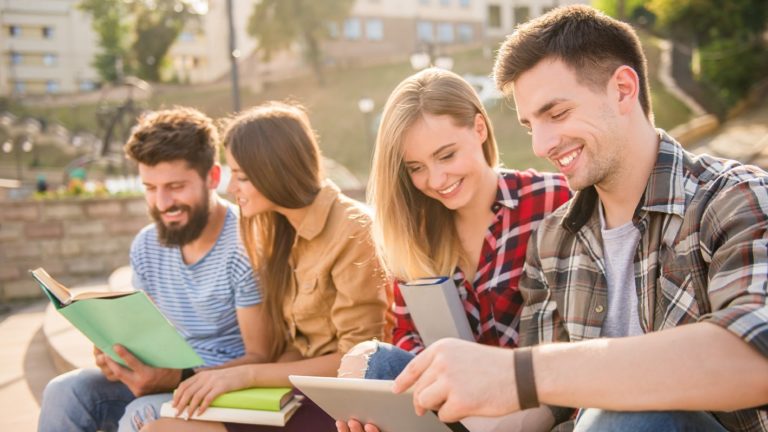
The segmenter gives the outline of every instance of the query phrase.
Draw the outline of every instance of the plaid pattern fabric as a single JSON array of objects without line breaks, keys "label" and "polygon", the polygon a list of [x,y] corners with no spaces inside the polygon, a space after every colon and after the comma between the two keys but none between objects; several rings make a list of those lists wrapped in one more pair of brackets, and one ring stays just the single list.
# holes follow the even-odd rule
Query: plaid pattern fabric
[{"label": "plaid pattern fabric", "polygon": [[[640,322],[645,333],[701,321],[708,321],[731,331],[768,358],[768,175],[758,168],[704,155],[698,157],[685,151],[667,134],[660,130],[661,141],[657,161],[633,218],[642,235],[633,261]],[[596,191],[593,187],[577,193],[573,200],[544,221],[530,242],[521,288],[525,303],[521,323],[521,345],[529,345],[558,341],[579,341],[600,337],[607,304],[607,290]],[[726,428],[741,431],[768,431],[768,407],[757,409],[714,414]]]},{"label": "plaid pattern fabric", "polygon": [[[520,171],[500,170],[496,201],[491,208],[497,216],[486,232],[474,281],[466,280],[462,271],[457,267],[453,276],[475,337],[478,342],[489,345],[508,347],[516,347],[518,343],[519,317],[522,305],[522,299],[518,287],[518,282],[521,275],[529,236],[542,220],[570,198],[571,193],[564,177],[558,174],[540,173],[533,170]],[[395,282],[393,311],[396,319],[392,343],[405,350],[415,353],[421,351],[424,347],[411,319],[397,284]]]}]

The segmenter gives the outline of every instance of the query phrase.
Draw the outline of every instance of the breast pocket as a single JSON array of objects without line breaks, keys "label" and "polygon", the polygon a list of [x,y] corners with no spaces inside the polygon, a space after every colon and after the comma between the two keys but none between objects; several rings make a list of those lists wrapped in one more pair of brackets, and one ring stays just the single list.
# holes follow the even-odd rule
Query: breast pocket
[{"label": "breast pocket", "polygon": [[295,317],[306,317],[322,315],[323,316],[329,316],[334,294],[326,282],[319,277],[315,276],[297,280],[297,289],[296,296],[294,300],[293,310]]}]

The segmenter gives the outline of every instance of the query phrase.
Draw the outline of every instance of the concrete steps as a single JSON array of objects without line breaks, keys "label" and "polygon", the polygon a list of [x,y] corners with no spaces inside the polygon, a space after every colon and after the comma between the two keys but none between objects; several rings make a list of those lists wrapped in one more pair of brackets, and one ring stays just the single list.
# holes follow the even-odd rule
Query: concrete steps
[{"label": "concrete steps", "polygon": [[0,369],[0,431],[36,431],[37,421],[42,392],[47,382],[58,374],[50,356],[42,327],[47,301],[40,301],[28,306],[12,310],[10,314],[0,318]]}]

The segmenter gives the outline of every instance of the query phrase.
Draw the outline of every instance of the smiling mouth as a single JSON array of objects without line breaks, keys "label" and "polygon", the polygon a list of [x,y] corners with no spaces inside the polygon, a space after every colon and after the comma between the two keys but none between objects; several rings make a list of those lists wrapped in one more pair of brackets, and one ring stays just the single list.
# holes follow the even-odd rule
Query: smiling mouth
[{"label": "smiling mouth", "polygon": [[437,190],[437,192],[441,195],[445,195],[449,194],[458,188],[458,186],[462,183],[463,179],[462,179],[452,184],[452,185],[446,188],[441,190]]},{"label": "smiling mouth", "polygon": [[557,163],[563,168],[567,167],[578,157],[582,150],[583,149],[579,148],[567,154],[566,155],[556,159]]}]

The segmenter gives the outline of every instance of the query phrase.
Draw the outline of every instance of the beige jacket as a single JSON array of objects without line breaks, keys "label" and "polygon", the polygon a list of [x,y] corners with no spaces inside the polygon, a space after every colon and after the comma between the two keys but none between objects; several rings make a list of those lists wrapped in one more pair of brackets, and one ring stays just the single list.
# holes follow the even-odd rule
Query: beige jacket
[{"label": "beige jacket", "polygon": [[345,353],[358,343],[373,338],[386,340],[385,328],[389,317],[387,310],[391,296],[386,277],[376,256],[370,232],[371,220],[364,205],[343,195],[333,183],[327,182],[309,208],[309,212],[298,229],[290,260],[294,273],[292,284],[283,305],[283,313],[293,345],[305,357],[314,357],[339,351]]}]

